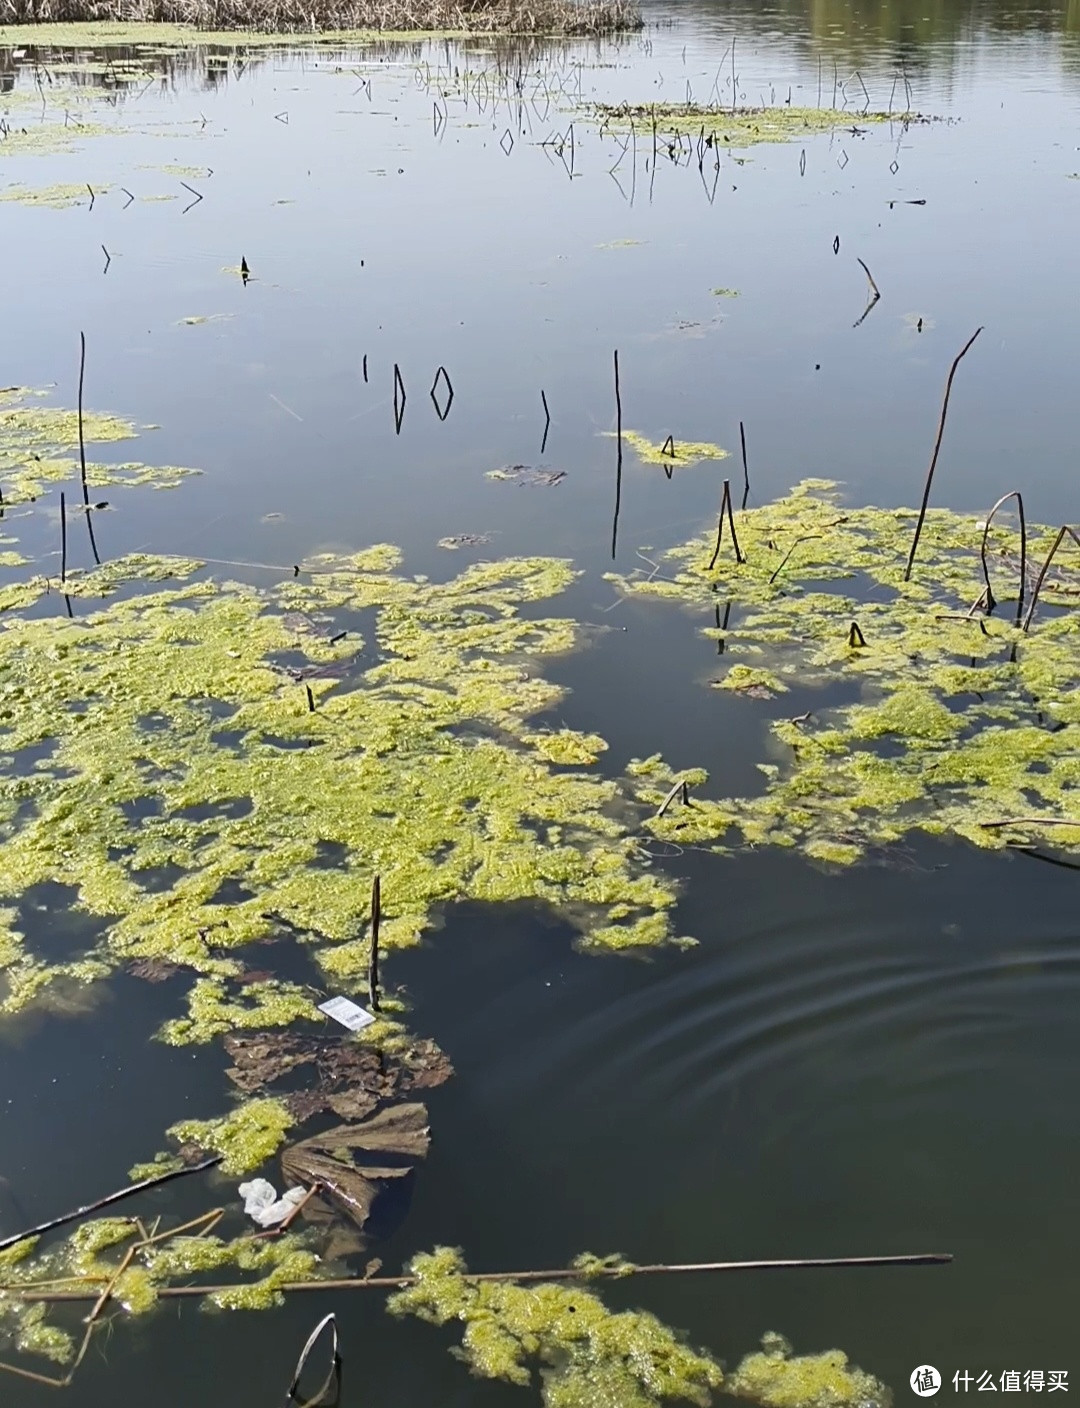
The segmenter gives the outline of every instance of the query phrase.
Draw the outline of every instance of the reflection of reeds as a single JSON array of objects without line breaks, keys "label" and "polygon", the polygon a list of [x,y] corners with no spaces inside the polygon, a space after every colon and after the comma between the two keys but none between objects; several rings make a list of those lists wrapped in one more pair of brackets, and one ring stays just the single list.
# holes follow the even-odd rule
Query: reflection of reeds
[{"label": "reflection of reeds", "polygon": [[252,29],[273,32],[368,29],[394,31],[466,30],[485,33],[526,34],[596,35],[641,28],[643,22],[635,0],[457,0],[307,0],[5,0],[4,23],[124,21],[130,23],[162,22],[188,24],[203,29]]}]

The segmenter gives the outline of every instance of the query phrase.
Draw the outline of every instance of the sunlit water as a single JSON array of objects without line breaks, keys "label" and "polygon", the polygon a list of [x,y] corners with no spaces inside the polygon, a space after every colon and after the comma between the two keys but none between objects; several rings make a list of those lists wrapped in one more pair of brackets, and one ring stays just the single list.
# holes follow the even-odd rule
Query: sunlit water
[{"label": "sunlit water", "polygon": [[[855,501],[912,503],[920,492],[949,364],[976,326],[986,330],[960,371],[940,466],[935,501],[977,514],[1020,487],[1032,519],[1076,520],[1080,17],[1073,11],[959,5],[756,7],[688,5],[650,13],[649,29],[622,42],[531,55],[520,106],[494,100],[477,83],[466,102],[453,69],[493,70],[497,56],[442,45],[333,57],[311,48],[136,89],[94,118],[119,129],[62,156],[5,158],[2,182],[87,182],[112,189],[66,211],[0,205],[4,336],[0,385],[57,383],[57,398],[73,404],[80,330],[88,337],[87,403],[159,427],[133,453],[151,462],[198,466],[206,472],[172,493],[115,493],[97,536],[108,555],[138,548],[283,567],[318,549],[395,541],[412,571],[447,574],[446,534],[492,535],[485,553],[571,556],[583,570],[560,608],[607,629],[552,673],[572,688],[553,721],[597,731],[610,740],[606,767],[661,750],[674,765],[709,768],[712,788],[752,787],[763,712],[704,688],[716,648],[675,608],[616,601],[602,574],[611,567],[615,478],[612,354],[618,348],[625,424],[657,439],[716,440],[736,453],[670,480],[627,459],[614,554],[620,569],[682,539],[714,513],[725,474],[740,480],[738,422],[746,426],[753,500],[760,502],[808,474],[843,479]],[[918,1362],[953,1370],[1076,1369],[1076,1007],[1080,995],[1076,873],[931,845],[828,876],[775,853],[728,860],[689,854],[659,860],[686,880],[677,928],[702,940],[644,963],[576,955],[562,925],[528,911],[460,907],[425,949],[390,964],[392,978],[409,985],[416,1027],[444,1045],[458,1076],[430,1098],[433,1150],[395,1232],[377,1250],[388,1268],[440,1241],[464,1246],[475,1268],[558,1265],[586,1247],[645,1261],[955,1251],[953,1267],[659,1279],[613,1289],[683,1327],[730,1363],[778,1328],[803,1351],[838,1345],[898,1392]],[[173,1050],[149,1040],[174,1007],[171,988],[117,980],[92,1014],[68,1020],[27,1018],[0,1036],[0,1194],[3,1230],[43,1217],[121,1184],[182,1115],[225,1106],[220,1049]],[[321,1303],[317,1296],[269,1318],[163,1313],[96,1346],[67,1396],[71,1404],[274,1404]],[[588,98],[848,105],[855,131],[652,168],[651,135],[625,143],[563,109]],[[375,1295],[339,1295],[349,1405],[483,1405],[527,1401],[524,1391],[471,1380],[445,1353],[445,1336],[389,1319]],[[540,463],[567,476],[553,488],[520,488],[484,478],[496,466]],[[872,107],[911,107],[945,121],[859,128],[867,96]],[[30,520],[24,538],[55,573],[56,513]],[[84,942],[58,900],[37,918],[58,943]],[[190,1186],[157,1196],[156,1208],[200,1211],[205,1195]],[[442,365],[455,399],[442,422],[428,398]],[[44,1402],[48,1390],[3,1380],[3,1402]],[[408,395],[399,435],[392,400],[398,365]],[[856,327],[868,299],[861,258],[882,292]]]}]

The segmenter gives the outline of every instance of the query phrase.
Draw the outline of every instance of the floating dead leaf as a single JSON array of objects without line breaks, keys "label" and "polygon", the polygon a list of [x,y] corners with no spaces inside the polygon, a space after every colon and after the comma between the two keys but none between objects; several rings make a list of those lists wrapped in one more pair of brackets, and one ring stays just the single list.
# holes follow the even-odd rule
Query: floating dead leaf
[{"label": "floating dead leaf", "polygon": [[554,471],[518,464],[501,467],[486,473],[486,477],[497,481],[513,483],[520,487],[548,487],[556,485],[566,477],[566,471]]},{"label": "floating dead leaf", "polygon": [[[369,1218],[372,1205],[385,1182],[408,1176],[417,1161],[425,1157],[430,1143],[426,1106],[416,1102],[389,1107],[358,1123],[337,1126],[285,1149],[281,1157],[282,1172],[289,1186],[319,1184],[336,1207],[362,1228]],[[386,1163],[387,1157],[409,1161],[401,1163]]]},{"label": "floating dead leaf", "polygon": [[453,1067],[441,1049],[430,1039],[419,1040],[408,1050],[388,1056],[347,1036],[299,1036],[283,1032],[231,1033],[224,1038],[224,1045],[234,1064],[226,1073],[247,1094],[267,1088],[305,1066],[314,1066],[315,1085],[283,1096],[298,1123],[328,1109],[342,1119],[361,1119],[370,1113],[379,1102],[413,1090],[441,1085],[453,1074]]},{"label": "floating dead leaf", "polygon": [[484,545],[491,542],[491,534],[478,534],[465,533],[440,538],[436,544],[441,548],[452,550],[459,549],[463,547]]},{"label": "floating dead leaf", "polygon": [[144,958],[131,961],[128,965],[128,972],[136,977],[149,982],[164,982],[182,971],[180,966],[162,959],[150,958]]}]

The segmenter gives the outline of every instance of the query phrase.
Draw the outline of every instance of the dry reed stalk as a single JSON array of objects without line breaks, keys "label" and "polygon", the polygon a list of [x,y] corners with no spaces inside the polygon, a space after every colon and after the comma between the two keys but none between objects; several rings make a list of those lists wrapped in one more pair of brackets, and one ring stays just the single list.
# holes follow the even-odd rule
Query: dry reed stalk
[{"label": "dry reed stalk", "polygon": [[596,36],[643,28],[643,20],[635,0],[460,0],[456,5],[448,0],[201,0],[5,0],[0,10],[0,21],[7,24],[121,21],[129,23],[177,23],[210,30],[236,29],[268,32],[376,30],[413,31],[443,30],[512,35]]}]

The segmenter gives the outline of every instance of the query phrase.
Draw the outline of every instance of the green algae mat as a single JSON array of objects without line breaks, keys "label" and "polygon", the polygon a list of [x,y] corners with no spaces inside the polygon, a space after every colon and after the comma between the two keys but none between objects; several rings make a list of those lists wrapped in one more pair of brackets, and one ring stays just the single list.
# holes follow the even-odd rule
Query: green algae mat
[{"label": "green algae mat", "polygon": [[[177,1007],[158,1035],[173,1045],[225,1044],[237,1103],[168,1126],[168,1146],[131,1176],[178,1171],[212,1151],[221,1161],[207,1196],[223,1202],[187,1226],[151,1230],[132,1218],[93,1218],[59,1241],[23,1241],[0,1254],[0,1328],[16,1371],[68,1383],[89,1343],[51,1291],[107,1297],[134,1316],[174,1294],[197,1294],[208,1309],[266,1309],[296,1286],[348,1272],[378,1190],[422,1161],[430,1138],[420,1092],[452,1074],[437,1046],[409,1032],[407,1004],[389,987],[378,1020],[359,1035],[326,1036],[316,988],[259,971],[256,945],[286,935],[308,952],[328,991],[367,996],[371,878],[381,877],[384,948],[416,945],[455,900],[534,901],[559,912],[594,953],[694,942],[677,931],[675,883],[656,868],[649,846],[658,840],[728,852],[767,844],[799,849],[818,864],[849,865],[918,832],[985,845],[1080,847],[1077,564],[1063,552],[1045,567],[1055,532],[1028,524],[1022,557],[1014,530],[942,510],[930,511],[910,582],[903,575],[915,514],[845,505],[835,485],[809,480],[778,501],[745,510],[660,556],[653,573],[609,578],[618,591],[696,612],[716,647],[717,705],[758,710],[762,720],[761,792],[740,798],[710,795],[705,771],[650,758],[605,777],[601,736],[538,723],[564,696],[543,667],[583,643],[583,626],[549,606],[576,578],[572,563],[547,556],[480,562],[443,582],[410,575],[391,544],[308,558],[270,587],[210,578],[198,560],[134,555],[58,580],[7,553],[0,609],[0,1013],[83,1010],[112,973],[176,980]],[[463,1357],[477,1375],[540,1385],[553,1408],[596,1402],[596,1386],[621,1405],[708,1401],[714,1389],[773,1405],[886,1403],[887,1391],[838,1352],[799,1357],[776,1335],[731,1373],[644,1312],[614,1312],[582,1287],[471,1279],[460,1253],[444,1248],[415,1260],[390,1309],[462,1328]],[[78,416],[12,390],[0,408],[0,474],[6,502],[26,504],[77,472]],[[324,1190],[328,1218],[265,1240],[244,1228],[232,1182],[280,1157],[287,1182]],[[83,951],[59,960],[39,950],[22,915],[46,885],[62,885],[92,934]],[[127,492],[178,486],[187,471],[95,464],[87,479]],[[102,445],[136,437],[132,422],[85,412],[84,440]],[[723,454],[714,445],[673,446],[686,462]],[[645,463],[663,463],[662,447],[640,438],[631,444]],[[312,1134],[309,1121],[328,1112],[342,1123]],[[592,1258],[584,1269],[610,1276],[611,1259]],[[297,1069],[310,1076],[303,1090],[285,1088]]]}]

